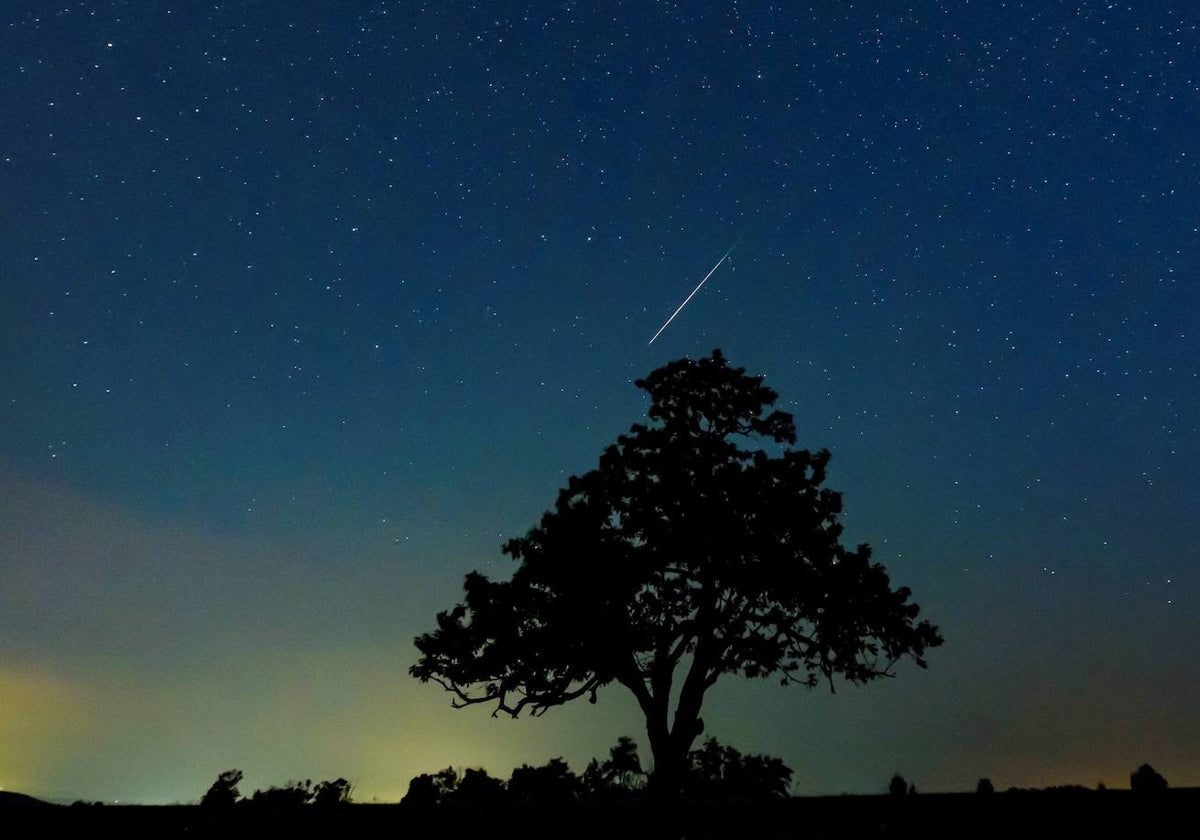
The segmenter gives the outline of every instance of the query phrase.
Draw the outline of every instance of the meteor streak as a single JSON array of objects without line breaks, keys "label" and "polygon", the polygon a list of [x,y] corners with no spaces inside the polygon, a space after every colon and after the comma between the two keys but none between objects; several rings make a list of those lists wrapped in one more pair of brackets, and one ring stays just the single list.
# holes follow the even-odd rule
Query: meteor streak
[{"label": "meteor streak", "polygon": [[740,241],[740,237],[725,253],[692,291],[653,336],[647,344],[651,345],[675,318],[728,257],[737,246]]}]

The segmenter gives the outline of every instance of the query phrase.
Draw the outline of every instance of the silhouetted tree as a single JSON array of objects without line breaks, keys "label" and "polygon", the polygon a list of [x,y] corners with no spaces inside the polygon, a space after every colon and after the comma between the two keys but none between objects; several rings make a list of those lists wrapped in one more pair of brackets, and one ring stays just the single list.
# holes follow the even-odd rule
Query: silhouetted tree
[{"label": "silhouetted tree", "polygon": [[458,780],[456,772],[448,767],[434,774],[422,774],[410,780],[408,791],[402,799],[400,804],[411,806],[430,806],[439,804],[455,790]]},{"label": "silhouetted tree", "polygon": [[793,772],[780,758],[759,754],[743,756],[741,783],[747,794],[783,797],[788,796]]},{"label": "silhouetted tree", "polygon": [[464,772],[455,789],[448,798],[456,802],[494,802],[504,798],[506,793],[504,782],[491,776],[483,768],[468,768]]},{"label": "silhouetted tree", "polygon": [[302,806],[307,804],[313,800],[315,793],[311,779],[304,782],[290,782],[286,785],[281,787],[273,787],[263,790],[256,790],[249,800],[249,804],[259,807],[278,808],[289,808]]},{"label": "silhouetted tree", "polygon": [[616,745],[610,748],[610,755],[604,766],[610,778],[625,788],[636,787],[645,775],[641,763],[637,745],[630,736],[620,736]]},{"label": "silhouetted tree", "polygon": [[202,797],[200,804],[206,807],[231,807],[236,804],[240,797],[238,786],[244,776],[241,770],[232,769],[220,773],[218,777]]},{"label": "silhouetted tree", "polygon": [[1160,792],[1168,789],[1168,784],[1165,778],[1152,768],[1148,763],[1143,763],[1130,775],[1130,788],[1135,791],[1146,792]]},{"label": "silhouetted tree", "polygon": [[908,790],[908,785],[905,779],[901,775],[897,773],[891,779],[888,790],[890,795],[894,797],[901,797],[905,796]]},{"label": "silhouetted tree", "polygon": [[567,801],[578,797],[583,790],[580,780],[561,757],[552,759],[545,765],[536,768],[526,765],[514,769],[507,784],[507,790],[510,797],[525,801]]},{"label": "silhouetted tree", "polygon": [[733,747],[720,744],[716,738],[708,738],[700,749],[692,751],[689,756],[689,771],[686,787],[696,794],[711,796],[787,796],[793,771],[778,758],[761,755],[743,755]]},{"label": "silhouetted tree", "polygon": [[989,795],[994,793],[995,791],[993,784],[990,779],[985,777],[978,780],[976,788],[976,793],[983,795]]},{"label": "silhouetted tree", "polygon": [[333,781],[322,781],[314,788],[312,801],[315,806],[328,807],[341,805],[349,803],[352,790],[351,784],[344,778],[339,778]]},{"label": "silhouetted tree", "polygon": [[583,774],[582,784],[590,796],[625,796],[643,787],[647,775],[642,768],[636,743],[629,736],[620,736],[616,745],[611,748],[609,758],[602,763],[593,758]]},{"label": "silhouetted tree", "polygon": [[454,707],[490,702],[496,712],[536,714],[585,695],[594,703],[599,689],[615,681],[633,693],[645,717],[657,789],[668,796],[681,790],[691,746],[704,729],[700,714],[705,694],[724,673],[812,686],[838,675],[858,684],[889,674],[894,663],[907,655],[924,667],[924,650],[942,643],[937,629],[918,617],[907,588],[892,589],[884,567],[871,563],[867,545],[848,551],[840,543],[841,494],[822,487],[830,453],[789,449],[796,439],[792,415],[774,410],[775,392],[739,368],[731,368],[718,349],[708,358],[671,362],[635,384],[650,394],[649,425],[636,424],[603,452],[597,468],[571,480],[538,526],[503,547],[519,564],[510,581],[493,581],[475,571],[465,577],[465,602],[437,616],[437,629],[415,639],[421,657],[409,672],[422,681],[435,681],[454,694]]},{"label": "silhouetted tree", "polygon": [[688,780],[694,788],[703,789],[720,783],[727,762],[740,760],[740,754],[731,747],[724,747],[714,738],[709,738],[700,748],[689,753]]}]

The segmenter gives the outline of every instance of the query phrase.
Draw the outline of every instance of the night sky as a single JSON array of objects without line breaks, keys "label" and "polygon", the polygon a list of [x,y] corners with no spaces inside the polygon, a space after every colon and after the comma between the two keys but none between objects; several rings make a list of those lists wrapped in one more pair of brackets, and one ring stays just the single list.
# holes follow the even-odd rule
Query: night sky
[{"label": "night sky", "polygon": [[[743,750],[782,756],[800,793],[881,792],[896,771],[925,791],[1075,783],[1119,787],[1147,760],[1174,786],[1200,784],[1200,427],[1200,13],[1192,2],[875,2],[849,3],[79,2],[3,4],[0,42],[0,787],[42,796],[148,802],[196,801],[222,769],[244,769],[243,792],[294,779],[350,778],[358,800],[398,801],[416,773],[480,764],[496,775],[562,754],[577,771],[626,733],[647,746],[636,704],[619,686],[539,719],[493,719],[483,707],[454,711],[442,689],[410,679],[414,638],[459,598],[465,572],[510,573],[500,544],[532,527],[563,484],[646,412],[647,397],[631,383],[669,360],[723,350],[731,363],[763,376],[796,418],[800,446],[834,453],[827,485],[844,493],[846,543],[865,542],[946,637],[925,671],[905,663],[895,680],[813,691],[725,679],[705,704],[706,732]],[[739,246],[652,346],[648,339],[738,238]]]}]

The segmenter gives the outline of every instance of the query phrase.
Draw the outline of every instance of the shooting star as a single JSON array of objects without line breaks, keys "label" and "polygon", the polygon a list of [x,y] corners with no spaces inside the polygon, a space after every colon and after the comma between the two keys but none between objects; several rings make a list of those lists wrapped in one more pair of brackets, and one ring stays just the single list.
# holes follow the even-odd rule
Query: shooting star
[{"label": "shooting star", "polygon": [[725,253],[692,291],[653,336],[648,343],[648,346],[652,344],[682,310],[720,266],[730,255],[740,242],[740,237]]}]

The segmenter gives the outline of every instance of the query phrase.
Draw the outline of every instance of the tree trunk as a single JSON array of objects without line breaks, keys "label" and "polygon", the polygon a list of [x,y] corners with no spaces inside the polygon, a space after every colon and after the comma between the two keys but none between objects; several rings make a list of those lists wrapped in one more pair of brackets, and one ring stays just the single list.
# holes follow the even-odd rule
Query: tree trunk
[{"label": "tree trunk", "polygon": [[668,737],[665,743],[656,748],[653,741],[651,745],[654,767],[649,782],[649,792],[657,799],[671,801],[678,800],[682,795],[686,772],[687,754],[679,754],[672,739]]},{"label": "tree trunk", "polygon": [[653,769],[649,782],[649,789],[653,796],[660,799],[678,799],[682,792],[686,758],[686,754],[680,755],[668,724],[667,702],[660,700],[654,704],[655,708],[646,717],[647,730],[653,762]]},{"label": "tree trunk", "polygon": [[657,798],[667,800],[679,799],[682,795],[688,772],[689,753],[696,738],[702,730],[703,724],[696,714],[685,714],[681,717],[677,709],[673,728],[667,728],[665,713],[655,720],[647,719],[647,728],[654,765],[650,781],[650,791]]},{"label": "tree trunk", "polygon": [[635,695],[646,718],[646,726],[654,767],[650,780],[650,791],[657,799],[676,800],[681,797],[688,772],[688,759],[693,743],[703,730],[703,723],[699,716],[704,696],[711,681],[707,678],[708,646],[702,643],[684,681],[672,721],[668,722],[670,701],[671,673],[669,669],[659,672],[649,688],[641,681],[641,674],[635,669],[625,683]]}]

